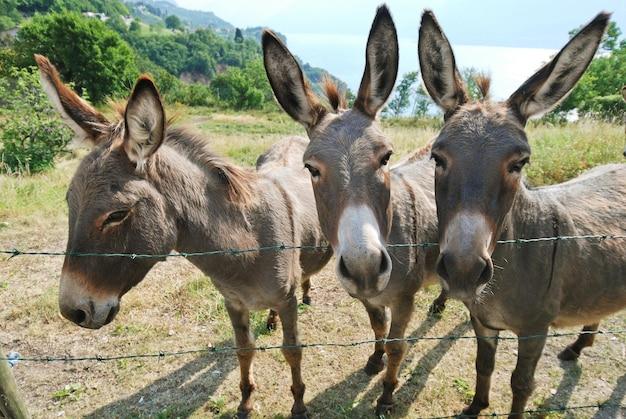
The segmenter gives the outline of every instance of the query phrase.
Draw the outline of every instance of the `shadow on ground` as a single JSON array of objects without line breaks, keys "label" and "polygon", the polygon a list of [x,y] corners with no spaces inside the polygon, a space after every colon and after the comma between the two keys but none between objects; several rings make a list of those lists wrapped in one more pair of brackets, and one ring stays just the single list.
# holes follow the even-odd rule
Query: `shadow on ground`
[{"label": "shadow on ground", "polygon": [[[186,418],[199,408],[206,404],[231,371],[237,367],[237,358],[235,353],[209,353],[194,359],[171,373],[157,380],[133,394],[127,397],[119,399],[84,416],[84,418],[91,419],[111,417],[121,418],[134,417],[169,417]],[[231,346],[232,342],[224,341],[215,346]],[[217,412],[206,411],[207,416]]]},{"label": "shadow on ground", "polygon": [[[312,417],[319,418],[369,417],[374,415],[375,402],[382,392],[382,373],[373,378],[368,376],[360,369],[353,372],[344,380],[337,384],[324,390],[308,403],[308,409]],[[440,341],[437,345],[422,356],[417,366],[411,373],[412,377],[396,392],[396,411],[401,417],[405,414],[412,401],[412,397],[416,397],[423,388],[429,374],[453,345],[456,340],[446,339]],[[426,318],[408,337],[416,337],[423,336],[440,320],[436,318]],[[418,342],[410,346],[403,364],[409,363],[420,354],[419,347],[420,343]],[[447,336],[449,337],[462,334],[470,329],[469,323],[463,323],[456,326]],[[355,399],[368,385],[372,379],[377,379],[377,384],[361,398],[357,404],[354,403]],[[363,367],[368,359],[363,358]],[[329,411],[329,407],[334,409]]]}]

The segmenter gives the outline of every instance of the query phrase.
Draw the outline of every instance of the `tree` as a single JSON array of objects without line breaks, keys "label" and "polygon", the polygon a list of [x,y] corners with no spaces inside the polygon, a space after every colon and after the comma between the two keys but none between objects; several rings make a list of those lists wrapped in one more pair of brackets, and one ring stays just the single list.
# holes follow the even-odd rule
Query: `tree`
[{"label": "tree", "polygon": [[175,15],[170,15],[165,18],[165,24],[168,29],[177,30],[181,30],[183,29],[183,25],[179,17]]},{"label": "tree", "polygon": [[582,114],[588,114],[602,118],[611,119],[623,116],[626,111],[626,103],[621,99],[620,91],[626,80],[626,39],[618,39],[622,31],[611,21],[602,42],[604,53],[595,57],[569,96],[556,108],[556,112],[564,112],[576,109]]},{"label": "tree", "polygon": [[389,111],[395,116],[399,116],[403,114],[409,106],[413,95],[413,88],[418,79],[418,71],[412,71],[404,74],[399,84],[397,85],[395,93],[388,105]]},{"label": "tree", "polygon": [[243,69],[232,67],[216,77],[211,84],[211,89],[220,101],[237,110],[246,109],[261,108],[266,102],[271,101],[272,94],[264,69],[263,64],[261,59],[256,59],[248,63]]},{"label": "tree", "polygon": [[85,90],[94,102],[100,103],[110,96],[125,96],[138,74],[135,64],[133,51],[122,39],[119,34],[109,28],[100,20],[86,18],[76,13],[53,13],[45,15],[36,15],[21,27],[15,45],[16,61],[19,66],[26,67],[33,64],[33,54],[38,53],[46,55],[57,67],[65,80],[74,83],[78,91]]},{"label": "tree", "polygon": [[129,27],[129,31],[135,33],[136,33],[140,32],[141,28],[141,26],[138,20],[139,19],[135,19],[130,23]]},{"label": "tree", "polygon": [[422,85],[420,84],[415,90],[412,114],[417,117],[423,117],[427,115],[429,109],[432,102],[428,94]]}]

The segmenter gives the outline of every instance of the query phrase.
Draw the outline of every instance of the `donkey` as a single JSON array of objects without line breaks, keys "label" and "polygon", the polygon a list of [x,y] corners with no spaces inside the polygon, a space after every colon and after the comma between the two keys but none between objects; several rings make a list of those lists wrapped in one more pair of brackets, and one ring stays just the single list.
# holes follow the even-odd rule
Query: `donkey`
[{"label": "donkey", "polygon": [[[75,256],[71,254],[84,252],[107,253],[168,254],[173,248],[183,253],[219,249],[250,249],[282,243],[289,245],[327,246],[317,220],[312,189],[306,171],[301,167],[281,164],[267,160],[256,173],[236,166],[208,150],[205,139],[180,129],[168,127],[161,99],[153,82],[145,76],[138,79],[119,121],[112,123],[62,83],[57,71],[45,57],[36,55],[42,83],[50,99],[69,126],[80,136],[91,142],[94,148],[82,161],[68,188],[69,225],[68,250],[61,273],[59,303],[62,316],[83,327],[97,329],[111,322],[119,311],[122,296],[141,281],[156,262],[166,259]],[[297,250],[282,252],[252,252],[238,255],[190,256],[189,260],[211,279],[222,295],[234,330],[241,375],[240,385],[242,397],[238,410],[239,417],[247,417],[253,407],[252,394],[256,387],[252,372],[254,342],[249,323],[249,310],[269,308],[277,310],[283,325],[283,353],[291,369],[294,403],[291,411],[294,417],[306,417],[306,409],[303,400],[305,388],[301,375],[301,348],[293,347],[298,344],[296,287],[301,278],[307,283],[310,276],[320,270],[332,256],[329,249],[301,253]],[[297,161],[291,154],[302,155],[306,140],[290,139],[279,145],[286,163]]]},{"label": "donkey", "polygon": [[[522,169],[529,162],[531,151],[524,128],[528,118],[549,110],[573,88],[593,58],[609,20],[610,14],[601,13],[566,44],[564,48],[505,101],[496,103],[487,99],[471,103],[457,69],[451,46],[431,11],[423,13],[419,35],[418,54],[424,82],[429,94],[444,112],[445,123],[432,148],[432,158],[436,161],[435,186],[439,232],[440,253],[437,270],[449,295],[462,301],[469,309],[477,340],[477,375],[475,396],[463,414],[476,415],[489,404],[489,393],[499,330],[510,330],[519,336],[517,364],[511,378],[513,396],[510,417],[520,417],[534,386],[534,372],[544,346],[549,328],[584,324],[584,332],[597,331],[600,320],[626,306],[626,240],[571,240],[523,246],[496,245],[497,240],[551,236],[597,234],[626,235],[626,164],[601,166],[563,184],[530,189],[522,181]],[[565,361],[578,358],[582,349],[593,344],[594,334],[582,334],[558,356]]]},{"label": "donkey", "polygon": [[[336,86],[326,83],[326,91],[332,111],[323,106],[310,88],[295,58],[277,36],[268,30],[263,33],[264,63],[269,80],[278,102],[287,113],[306,128],[310,141],[304,156],[305,166],[310,172],[321,227],[336,255],[336,274],[343,288],[353,297],[361,301],[367,310],[376,340],[403,338],[413,310],[414,294],[424,283],[437,281],[436,272],[437,249],[416,247],[387,248],[388,243],[414,243],[435,241],[437,237],[436,214],[433,185],[433,164],[426,158],[415,157],[394,168],[388,168],[393,147],[376,122],[377,115],[392,91],[398,70],[398,40],[393,20],[386,6],[380,6],[377,11],[368,39],[365,70],[353,109],[345,109]],[[397,374],[407,346],[405,342],[393,341],[385,344],[377,342],[365,368],[367,374],[373,375],[384,369],[383,354],[387,352],[388,364],[383,383],[384,391],[377,404],[377,414],[383,414],[392,407],[394,390],[398,383]],[[447,297],[442,293],[433,305],[435,311],[442,311]],[[391,325],[386,312],[387,306],[391,313]]]}]

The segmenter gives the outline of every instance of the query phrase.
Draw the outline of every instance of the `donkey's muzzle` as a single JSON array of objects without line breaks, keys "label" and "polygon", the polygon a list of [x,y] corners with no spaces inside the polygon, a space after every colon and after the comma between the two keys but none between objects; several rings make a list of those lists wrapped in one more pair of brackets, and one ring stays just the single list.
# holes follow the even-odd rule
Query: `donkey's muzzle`
[{"label": "donkey's muzzle", "polygon": [[462,299],[474,297],[478,289],[482,289],[481,285],[485,284],[491,280],[493,276],[493,264],[490,257],[477,255],[458,255],[454,253],[444,251],[440,255],[437,265],[437,272],[447,285],[449,289],[450,296]]},{"label": "donkey's muzzle", "polygon": [[82,327],[92,329],[97,329],[111,322],[115,317],[119,311],[120,306],[118,299],[112,299],[105,302],[96,302],[87,299],[73,303],[61,300],[59,308],[63,317]]},{"label": "donkey's muzzle", "polygon": [[369,298],[377,295],[385,289],[389,281],[391,270],[391,262],[389,254],[384,248],[375,252],[371,252],[364,258],[354,259],[341,254],[337,256],[338,260],[337,265],[337,274],[343,286],[352,296]]}]

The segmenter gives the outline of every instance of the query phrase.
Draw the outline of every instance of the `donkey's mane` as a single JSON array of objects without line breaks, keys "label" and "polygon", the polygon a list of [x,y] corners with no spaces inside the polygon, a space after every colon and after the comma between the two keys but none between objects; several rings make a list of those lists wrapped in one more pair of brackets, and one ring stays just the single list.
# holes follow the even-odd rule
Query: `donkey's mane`
[{"label": "donkey's mane", "polygon": [[491,78],[489,75],[482,73],[475,76],[474,80],[481,94],[481,100],[484,100],[488,99],[490,94]]},{"label": "donkey's mane", "polygon": [[[229,201],[242,206],[247,206],[253,198],[252,182],[256,177],[256,172],[238,166],[227,159],[211,151],[207,139],[201,135],[194,133],[192,129],[172,125],[178,116],[168,118],[164,143],[180,152],[200,167],[213,171],[225,182]],[[124,136],[124,121],[125,103],[112,103],[111,105],[117,114],[117,120],[109,126],[106,135],[110,144],[121,141]]]},{"label": "donkey's mane", "polygon": [[345,92],[340,92],[339,88],[335,81],[330,78],[329,76],[325,76],[323,80],[323,89],[327,99],[332,108],[334,112],[336,112],[347,107],[347,103],[345,95]]},{"label": "donkey's mane", "polygon": [[253,197],[253,191],[251,187],[251,183],[256,177],[256,173],[252,170],[239,167],[227,159],[214,153],[208,146],[208,142],[206,138],[193,132],[191,129],[180,127],[172,127],[167,129],[165,144],[175,148],[183,153],[191,160],[200,166],[214,170],[227,185],[228,195],[229,201],[241,205],[245,206],[250,203]]}]

